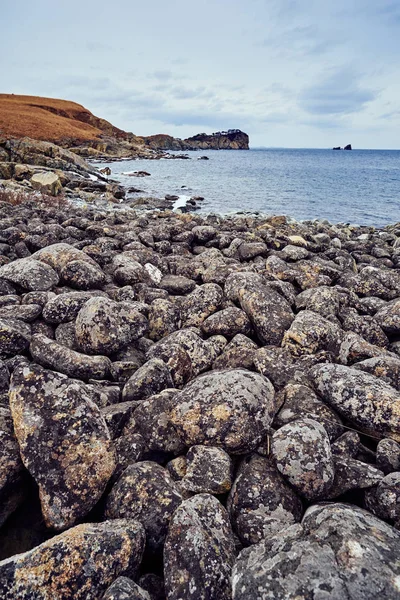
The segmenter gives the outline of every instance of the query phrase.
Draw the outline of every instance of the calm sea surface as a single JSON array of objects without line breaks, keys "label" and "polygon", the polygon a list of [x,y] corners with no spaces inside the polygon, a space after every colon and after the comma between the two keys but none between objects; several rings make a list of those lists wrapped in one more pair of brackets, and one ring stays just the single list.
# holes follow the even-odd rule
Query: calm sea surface
[{"label": "calm sea surface", "polygon": [[[248,211],[269,214],[285,214],[301,220],[319,218],[325,218],[334,223],[343,222],[380,226],[400,221],[400,151],[366,150],[340,151],[300,149],[255,149],[247,151],[209,151],[189,152],[190,160],[141,160],[106,163],[112,168],[112,177],[125,185],[140,188],[144,193],[137,195],[150,195],[163,198],[166,194],[193,196],[202,196],[206,199],[201,204],[201,213],[215,212],[225,214],[235,211]],[[125,176],[125,172],[143,170],[152,173],[150,177],[140,178]],[[209,161],[197,159],[202,155],[209,156]]]}]

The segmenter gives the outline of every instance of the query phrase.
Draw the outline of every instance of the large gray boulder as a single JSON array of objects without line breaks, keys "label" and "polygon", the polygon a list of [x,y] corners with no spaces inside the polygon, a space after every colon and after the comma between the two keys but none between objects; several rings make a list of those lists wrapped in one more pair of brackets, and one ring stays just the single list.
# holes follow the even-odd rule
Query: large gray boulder
[{"label": "large gray boulder", "polygon": [[313,367],[310,374],[316,388],[323,400],[341,415],[363,431],[379,438],[390,437],[400,442],[400,395],[398,391],[380,379],[368,373],[344,366],[333,364],[325,364]]},{"label": "large gray boulder", "polygon": [[379,597],[385,600],[400,599],[400,532],[362,509],[343,504],[314,505],[306,512],[301,525],[294,525],[241,552],[234,567],[232,576],[233,600],[307,600],[311,598],[318,600],[375,600]]},{"label": "large gray boulder", "polygon": [[240,369],[233,369],[207,373],[190,382],[176,397],[176,406],[171,413],[171,420],[184,444],[188,446],[201,444],[220,447],[233,454],[244,454],[256,448],[266,433],[276,410],[274,402],[274,389],[269,380],[261,375]]}]

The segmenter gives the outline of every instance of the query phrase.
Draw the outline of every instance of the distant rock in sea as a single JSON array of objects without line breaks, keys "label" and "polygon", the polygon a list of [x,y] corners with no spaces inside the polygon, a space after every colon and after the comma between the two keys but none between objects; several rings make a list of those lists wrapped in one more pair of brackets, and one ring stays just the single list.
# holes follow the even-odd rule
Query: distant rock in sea
[{"label": "distant rock in sea", "polygon": [[[352,150],[352,148],[351,144],[346,145],[343,149],[345,150]],[[342,150],[342,149],[339,145],[339,147],[333,147],[333,150]]]}]

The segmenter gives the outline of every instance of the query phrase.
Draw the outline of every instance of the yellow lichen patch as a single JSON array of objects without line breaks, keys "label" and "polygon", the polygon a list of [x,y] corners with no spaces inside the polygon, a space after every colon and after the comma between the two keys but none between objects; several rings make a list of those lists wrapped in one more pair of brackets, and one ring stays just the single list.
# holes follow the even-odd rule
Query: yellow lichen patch
[{"label": "yellow lichen patch", "polygon": [[212,411],[212,415],[217,419],[223,421],[227,420],[231,415],[231,411],[229,407],[225,404],[221,404],[214,407],[213,407]]}]

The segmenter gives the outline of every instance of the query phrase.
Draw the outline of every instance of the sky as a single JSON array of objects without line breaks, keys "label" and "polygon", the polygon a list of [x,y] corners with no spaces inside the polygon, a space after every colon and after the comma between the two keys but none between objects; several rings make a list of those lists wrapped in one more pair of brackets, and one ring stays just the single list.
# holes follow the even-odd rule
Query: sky
[{"label": "sky", "polygon": [[2,5],[1,63],[0,68],[1,92],[44,96],[75,101],[124,130],[140,135],[164,133],[183,138],[199,133],[238,128],[249,134],[251,147],[303,147],[320,148],[351,144],[356,148],[400,149],[400,0],[115,0],[108,2],[101,0],[15,0]]}]

